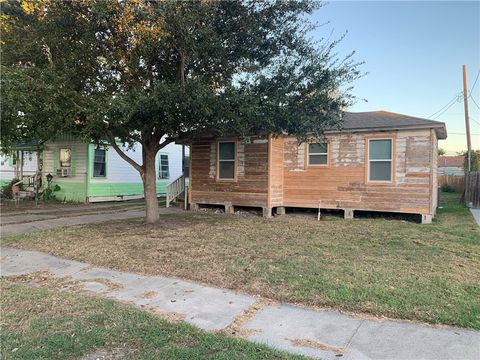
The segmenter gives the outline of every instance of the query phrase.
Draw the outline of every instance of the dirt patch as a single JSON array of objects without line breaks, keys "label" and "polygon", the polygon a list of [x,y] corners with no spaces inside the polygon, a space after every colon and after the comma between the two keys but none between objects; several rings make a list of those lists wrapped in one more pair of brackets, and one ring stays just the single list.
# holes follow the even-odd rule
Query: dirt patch
[{"label": "dirt patch", "polygon": [[132,355],[137,351],[123,348],[114,348],[116,349],[105,350],[101,349],[80,358],[80,360],[113,360],[128,359],[132,358]]},{"label": "dirt patch", "polygon": [[144,306],[142,306],[142,308],[161,317],[162,318],[170,322],[180,322],[186,319],[186,314],[174,312],[168,312],[162,311],[154,307]]},{"label": "dirt patch", "polygon": [[289,339],[289,340],[292,344],[293,345],[299,347],[305,347],[326,351],[335,352],[336,355],[343,355],[345,350],[344,348],[338,347],[333,346],[319,341],[308,339]]},{"label": "dirt patch", "polygon": [[157,296],[159,294],[155,291],[148,291],[144,292],[142,296],[143,296],[143,298],[147,299],[151,299]]},{"label": "dirt patch", "polygon": [[230,335],[241,337],[247,337],[254,333],[260,332],[262,330],[250,329],[244,329],[243,326],[255,316],[258,312],[260,310],[266,306],[274,303],[271,300],[263,298],[259,298],[256,302],[235,318],[230,324],[224,331],[226,333]]}]

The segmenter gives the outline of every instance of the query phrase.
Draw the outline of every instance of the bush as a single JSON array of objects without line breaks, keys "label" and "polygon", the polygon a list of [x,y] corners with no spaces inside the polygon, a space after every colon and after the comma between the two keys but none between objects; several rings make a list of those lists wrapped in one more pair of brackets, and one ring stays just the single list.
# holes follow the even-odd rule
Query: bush
[{"label": "bush", "polygon": [[61,187],[57,184],[56,183],[52,189],[49,183],[49,185],[43,191],[39,193],[39,197],[41,197],[45,202],[50,201],[57,201],[57,199],[55,193],[61,190]]},{"label": "bush", "polygon": [[[12,186],[19,181],[21,180],[14,178],[7,184],[1,187],[1,197],[4,198],[9,199],[13,199]],[[20,190],[22,189],[22,185],[24,184],[20,184]]]},{"label": "bush", "polygon": [[443,192],[452,193],[456,191],[448,184],[446,183],[441,186],[441,191]]}]

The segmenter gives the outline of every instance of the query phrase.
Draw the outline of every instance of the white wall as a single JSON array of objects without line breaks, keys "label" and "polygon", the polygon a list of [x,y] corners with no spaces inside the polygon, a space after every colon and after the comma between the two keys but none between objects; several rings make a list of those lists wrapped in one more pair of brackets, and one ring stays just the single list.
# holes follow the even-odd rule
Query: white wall
[{"label": "white wall", "polygon": [[[15,165],[10,165],[11,161],[9,158],[9,155],[1,154],[0,157],[0,179],[3,181],[8,181],[12,180],[15,176]],[[24,157],[23,174],[26,176],[35,174],[37,167],[37,152],[30,152],[24,151]]]},{"label": "white wall", "polygon": [[[107,152],[106,178],[92,178],[90,183],[138,183],[142,182],[139,174],[130,164],[120,157],[116,151],[109,145]],[[160,154],[168,154],[169,158],[169,166],[170,178],[164,180],[170,183],[182,175],[182,146],[175,144],[168,144],[165,148],[161,149],[157,155],[156,162],[156,173],[158,179],[159,161]],[[142,164],[142,154],[141,145],[137,144],[134,148],[129,150],[123,149],[126,154],[138,163]]]}]

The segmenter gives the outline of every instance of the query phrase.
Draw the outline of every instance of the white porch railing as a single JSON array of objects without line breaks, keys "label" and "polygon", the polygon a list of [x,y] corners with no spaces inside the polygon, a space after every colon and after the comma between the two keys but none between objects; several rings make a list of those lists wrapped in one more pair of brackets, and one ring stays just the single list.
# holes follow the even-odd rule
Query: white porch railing
[{"label": "white porch railing", "polygon": [[173,201],[181,194],[185,191],[185,177],[186,176],[182,175],[181,176],[168,185],[167,184],[166,191],[166,205],[167,209],[169,207],[171,202]]}]

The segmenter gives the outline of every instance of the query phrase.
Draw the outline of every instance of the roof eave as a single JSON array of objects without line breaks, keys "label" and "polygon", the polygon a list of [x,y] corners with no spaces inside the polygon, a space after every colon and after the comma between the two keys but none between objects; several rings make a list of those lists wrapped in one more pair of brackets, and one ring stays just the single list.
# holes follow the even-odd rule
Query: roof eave
[{"label": "roof eave", "polygon": [[436,124],[413,125],[395,126],[369,127],[368,128],[364,127],[343,129],[327,130],[325,132],[326,134],[330,134],[350,132],[352,133],[359,132],[365,133],[366,132],[384,132],[388,131],[409,130],[434,129],[435,129],[438,139],[447,139],[447,133],[445,124],[441,123]]}]

